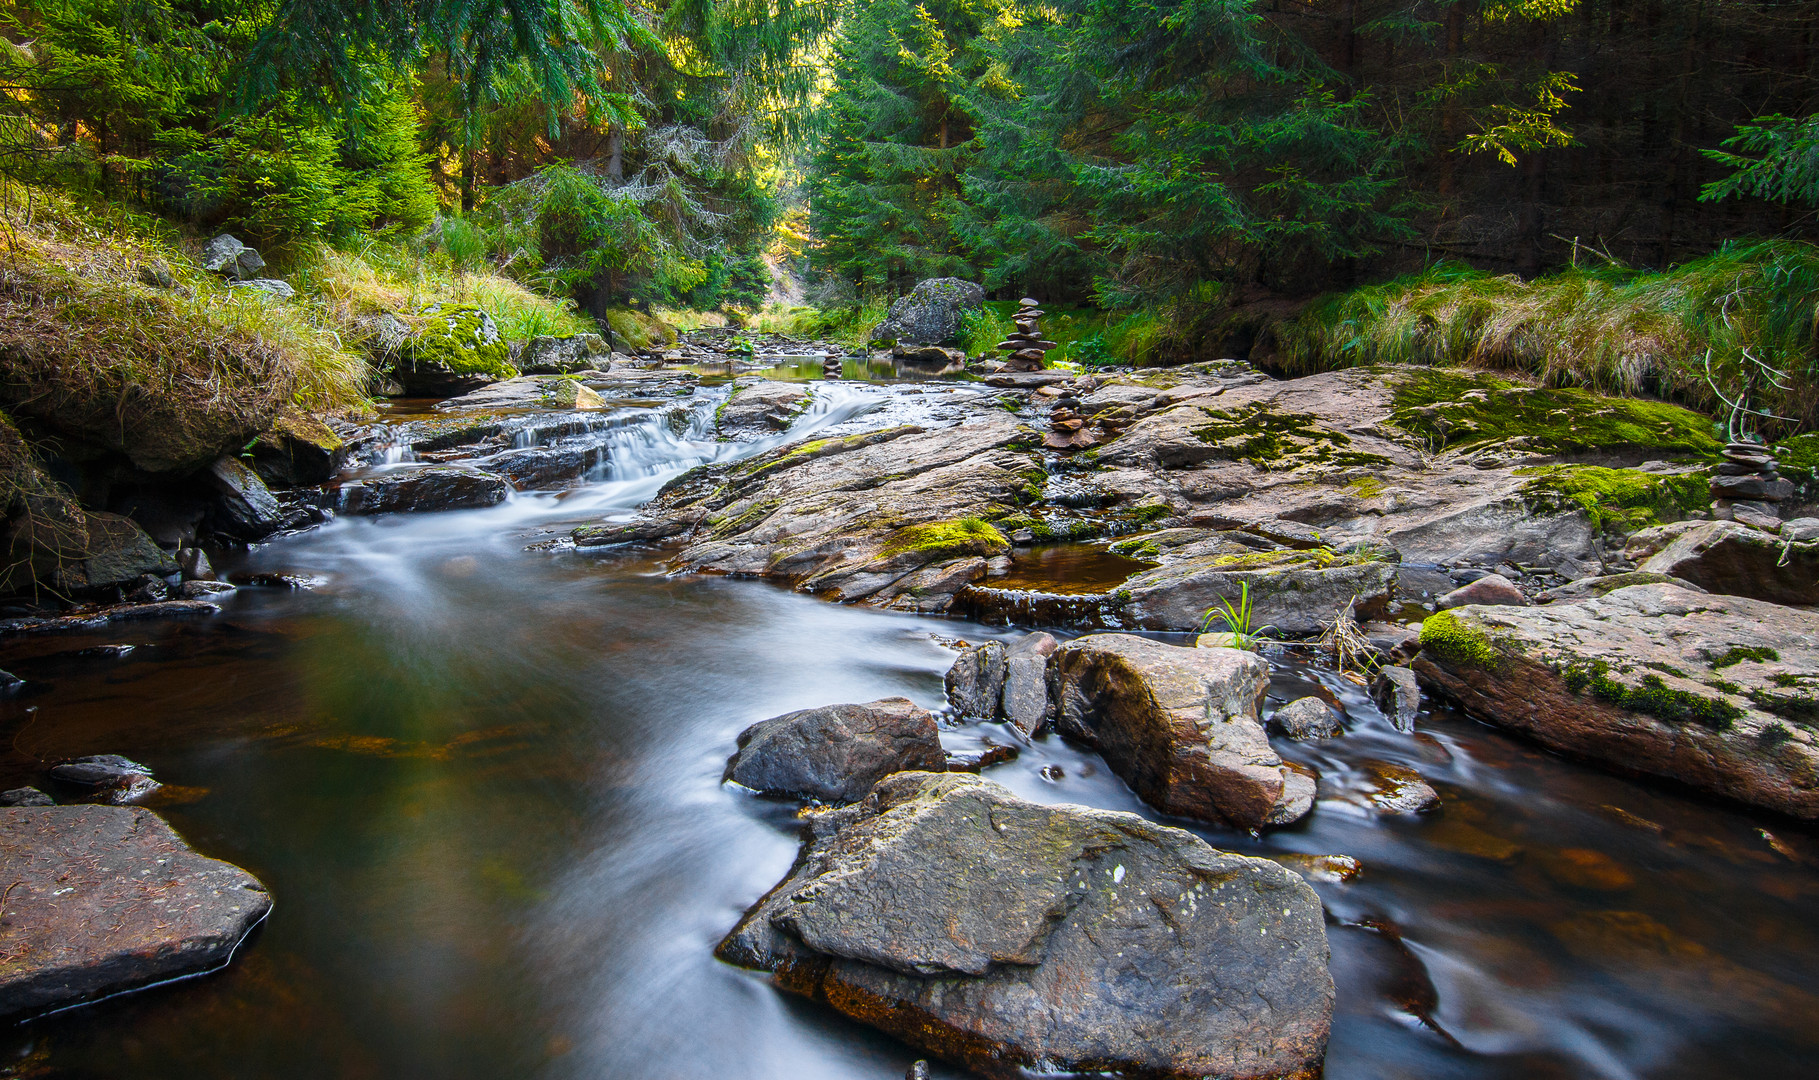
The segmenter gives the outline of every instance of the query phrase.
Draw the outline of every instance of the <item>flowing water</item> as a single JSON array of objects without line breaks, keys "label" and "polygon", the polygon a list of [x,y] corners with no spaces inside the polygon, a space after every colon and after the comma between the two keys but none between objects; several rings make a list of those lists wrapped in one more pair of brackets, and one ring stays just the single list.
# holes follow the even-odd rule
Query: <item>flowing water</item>
[{"label": "flowing water", "polygon": [[[3,664],[43,689],[0,706],[0,785],[30,782],[49,759],[112,751],[147,762],[168,786],[156,805],[196,847],[259,874],[277,898],[273,914],[228,970],[0,1032],[0,1075],[75,1077],[371,1077],[853,1080],[900,1077],[915,1052],[712,959],[712,944],[792,862],[794,807],[721,787],[722,764],[744,725],[790,709],[899,694],[939,708],[952,638],[976,641],[1014,631],[826,604],[767,583],[665,574],[657,552],[536,550],[573,523],[626,515],[682,467],[755,449],[709,441],[712,388],[677,422],[671,406],[626,409],[586,434],[603,448],[590,483],[564,493],[522,494],[491,510],[341,521],[251,552],[229,570],[294,572],[320,582],[313,591],[240,590],[218,617],[7,642]],[[1396,733],[1352,683],[1282,655],[1273,700],[1319,691],[1342,701],[1353,720],[1347,738],[1282,749],[1322,772],[1322,800],[1306,825],[1257,837],[1199,827],[1213,844],[1306,865],[1303,856],[1350,855],[1361,871],[1321,877],[1340,998],[1325,1073],[1333,1079],[1808,1076],[1819,1037],[1819,843],[1792,825],[1576,766],[1442,710],[1422,716],[1416,736]],[[1091,756],[1050,736],[988,774],[1023,796],[1150,813]],[[849,430],[905,410],[934,423],[952,386],[921,394],[829,384],[792,438]],[[1419,819],[1380,816],[1367,807],[1376,762],[1414,766],[1443,793],[1444,809]],[[1011,739],[1006,729],[982,724],[943,732],[952,749]]]}]

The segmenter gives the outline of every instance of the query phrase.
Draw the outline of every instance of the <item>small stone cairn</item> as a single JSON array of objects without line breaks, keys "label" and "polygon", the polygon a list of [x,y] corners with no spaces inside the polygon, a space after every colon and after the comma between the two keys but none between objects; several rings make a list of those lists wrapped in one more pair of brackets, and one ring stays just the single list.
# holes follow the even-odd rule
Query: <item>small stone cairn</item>
[{"label": "small stone cairn", "polygon": [[1793,485],[1778,475],[1775,460],[1766,447],[1758,443],[1738,441],[1728,444],[1722,452],[1723,460],[1710,480],[1709,489],[1713,499],[1713,517],[1722,520],[1733,520],[1749,525],[1772,530],[1778,529],[1781,523],[1777,505],[1792,495]]},{"label": "small stone cairn", "polygon": [[829,380],[837,380],[841,378],[843,371],[843,357],[837,354],[829,354],[824,357],[823,371],[824,379]]},{"label": "small stone cairn", "polygon": [[1020,306],[1013,319],[1017,330],[996,347],[1012,353],[1003,370],[1013,372],[1041,371],[1045,353],[1059,346],[1057,342],[1042,339],[1038,321],[1045,313],[1039,309],[1037,300],[1025,297],[1019,301]]}]

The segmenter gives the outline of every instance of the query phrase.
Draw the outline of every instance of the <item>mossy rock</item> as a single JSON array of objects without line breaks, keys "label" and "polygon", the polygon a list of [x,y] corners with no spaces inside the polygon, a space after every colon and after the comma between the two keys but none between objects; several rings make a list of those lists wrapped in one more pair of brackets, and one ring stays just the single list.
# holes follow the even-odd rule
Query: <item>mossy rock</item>
[{"label": "mossy rock", "polygon": [[1385,468],[1393,463],[1383,456],[1350,450],[1352,439],[1345,433],[1322,425],[1319,418],[1311,414],[1280,411],[1270,402],[1230,409],[1203,407],[1209,423],[1191,430],[1194,437],[1216,448],[1218,459],[1246,462],[1264,469],[1283,471],[1314,464],[1339,468]]},{"label": "mossy rock", "polygon": [[678,339],[676,329],[654,316],[627,308],[615,308],[607,311],[604,320],[611,332],[611,345],[613,349],[639,351],[675,344]]},{"label": "mossy rock", "polygon": [[912,552],[924,557],[924,561],[955,555],[995,555],[1007,550],[1010,544],[1007,538],[992,524],[976,517],[908,526],[899,530],[879,553],[887,557]]},{"label": "mossy rock", "polygon": [[407,319],[395,319],[404,329],[401,339],[395,327],[390,332],[396,355],[394,374],[408,393],[441,394],[457,392],[490,382],[515,378],[519,374],[509,361],[509,347],[490,314],[475,305],[436,304]]},{"label": "mossy rock", "polygon": [[1536,387],[1473,371],[1428,369],[1400,374],[1395,381],[1392,420],[1399,427],[1438,449],[1508,446],[1543,454],[1638,449],[1698,460],[1716,460],[1721,449],[1711,419],[1681,407],[1662,402],[1600,395],[1583,389]]},{"label": "mossy rock", "polygon": [[1709,511],[1712,503],[1706,473],[1664,474],[1631,469],[1575,465],[1517,469],[1517,475],[1531,478],[1521,491],[1527,508],[1538,514],[1552,514],[1578,507],[1596,527],[1607,532],[1627,534],[1651,526],[1686,519],[1692,512]]}]

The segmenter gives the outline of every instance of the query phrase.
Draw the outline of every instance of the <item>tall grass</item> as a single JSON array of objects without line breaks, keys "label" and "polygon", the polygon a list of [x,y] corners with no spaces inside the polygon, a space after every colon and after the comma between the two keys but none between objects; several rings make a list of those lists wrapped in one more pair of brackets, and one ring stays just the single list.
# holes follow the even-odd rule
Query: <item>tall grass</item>
[{"label": "tall grass", "polygon": [[1764,421],[1769,427],[1811,426],[1819,412],[1819,350],[1815,338],[1815,315],[1819,310],[1819,248],[1790,240],[1733,245],[1664,273],[1610,267],[1567,270],[1526,282],[1447,263],[1382,284],[1322,298],[1277,330],[1279,363],[1293,374],[1380,363],[1475,366],[1523,371],[1555,386],[1581,386],[1618,394],[1657,394],[1706,411],[1722,411],[1741,398],[1784,419]]},{"label": "tall grass", "polygon": [[517,282],[495,274],[466,273],[401,245],[375,242],[353,251],[323,245],[308,253],[291,275],[306,301],[321,305],[325,320],[355,340],[371,332],[370,321],[382,313],[415,311],[432,302],[472,303],[492,316],[506,340],[521,340],[540,335],[565,336],[598,331],[594,321],[577,311],[573,301],[539,295]]}]

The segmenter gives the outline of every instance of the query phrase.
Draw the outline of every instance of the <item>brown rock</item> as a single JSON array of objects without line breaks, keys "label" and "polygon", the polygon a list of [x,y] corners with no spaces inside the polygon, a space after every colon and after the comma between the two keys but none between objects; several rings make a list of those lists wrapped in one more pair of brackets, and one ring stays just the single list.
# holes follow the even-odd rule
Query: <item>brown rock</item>
[{"label": "brown rock", "polygon": [[1309,779],[1286,766],[1270,746],[1257,713],[1268,684],[1268,665],[1256,654],[1233,649],[1182,648],[1124,634],[1098,634],[1064,643],[1050,660],[1051,693],[1059,732],[1093,746],[1140,797],[1163,812],[1250,829],[1296,821],[1311,809],[1315,786]]},{"label": "brown rock", "polygon": [[1528,606],[1530,602],[1526,595],[1513,583],[1500,574],[1491,574],[1471,582],[1440,597],[1437,604],[1439,611],[1469,605],[1495,605]]},{"label": "brown rock", "polygon": [[0,1016],[65,1006],[223,965],[272,906],[265,888],[245,870],[196,854],[159,816],[141,807],[87,806],[0,808],[0,860],[9,886],[0,926]]}]

